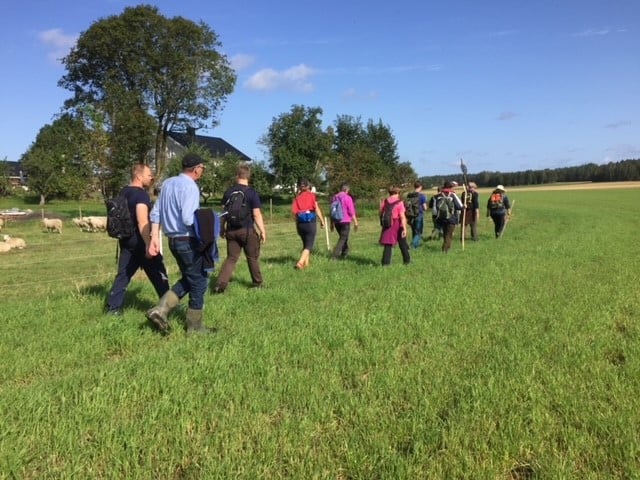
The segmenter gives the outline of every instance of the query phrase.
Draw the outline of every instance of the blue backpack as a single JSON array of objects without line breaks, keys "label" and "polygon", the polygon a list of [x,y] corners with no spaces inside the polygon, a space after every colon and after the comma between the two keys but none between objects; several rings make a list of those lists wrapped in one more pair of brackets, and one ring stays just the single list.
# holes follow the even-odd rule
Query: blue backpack
[{"label": "blue backpack", "polygon": [[335,222],[340,222],[343,220],[344,216],[342,203],[340,198],[337,196],[330,206],[330,215],[331,219]]}]

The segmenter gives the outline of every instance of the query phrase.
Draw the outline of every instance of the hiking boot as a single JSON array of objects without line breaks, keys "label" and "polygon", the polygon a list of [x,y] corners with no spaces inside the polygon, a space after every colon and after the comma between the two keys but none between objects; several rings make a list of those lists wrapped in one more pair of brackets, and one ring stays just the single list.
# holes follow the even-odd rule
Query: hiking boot
[{"label": "hiking boot", "polygon": [[215,333],[216,329],[209,328],[204,326],[202,320],[203,315],[203,311],[189,308],[186,314],[186,331],[187,335],[194,334],[194,333],[201,334],[208,334]]},{"label": "hiking boot", "polygon": [[146,312],[146,318],[154,324],[161,332],[165,333],[169,331],[168,315],[171,310],[178,305],[180,300],[176,294],[171,290],[169,290],[161,297],[157,305]]}]

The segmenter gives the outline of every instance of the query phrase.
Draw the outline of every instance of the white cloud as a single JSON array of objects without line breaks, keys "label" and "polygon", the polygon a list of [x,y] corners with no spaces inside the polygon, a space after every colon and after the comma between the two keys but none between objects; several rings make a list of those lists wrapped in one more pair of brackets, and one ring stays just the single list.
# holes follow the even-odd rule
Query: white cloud
[{"label": "white cloud", "polygon": [[77,35],[73,35],[65,34],[60,28],[56,28],[38,32],[37,36],[41,43],[47,47],[50,50],[47,56],[53,63],[59,63],[60,59],[68,54],[70,50],[75,44],[77,40]]},{"label": "white cloud", "polygon": [[604,151],[608,153],[607,154],[604,160],[605,163],[611,161],[621,161],[621,160],[638,158],[640,155],[640,147],[636,145],[626,144],[620,144],[608,148]]},{"label": "white cloud", "polygon": [[630,126],[631,124],[631,122],[627,121],[616,121],[618,122],[610,123],[605,125],[605,128],[614,129],[620,128],[621,127]]},{"label": "white cloud", "polygon": [[250,90],[266,91],[277,90],[287,90],[307,93],[313,91],[314,87],[310,80],[316,72],[311,68],[303,64],[301,64],[282,71],[278,71],[274,69],[262,69],[251,76],[243,85]]},{"label": "white cloud", "polygon": [[500,31],[496,31],[490,32],[486,35],[489,37],[493,37],[494,38],[510,36],[518,34],[520,32],[517,30],[502,30]]},{"label": "white cloud", "polygon": [[378,92],[374,90],[368,92],[362,93],[358,92],[355,88],[349,88],[343,92],[342,97],[345,100],[363,100],[367,101],[370,100],[374,100],[378,98]]},{"label": "white cloud", "polygon": [[579,37],[584,37],[603,36],[608,34],[612,31],[607,27],[603,28],[597,29],[588,29],[581,32],[575,33],[574,36]]},{"label": "white cloud", "polygon": [[240,71],[244,70],[253,64],[255,60],[253,56],[247,54],[238,54],[233,56],[230,60],[231,66],[235,71]]},{"label": "white cloud", "polygon": [[497,118],[498,120],[503,121],[510,120],[518,116],[518,114],[514,112],[508,111],[503,111],[505,112],[501,112]]}]

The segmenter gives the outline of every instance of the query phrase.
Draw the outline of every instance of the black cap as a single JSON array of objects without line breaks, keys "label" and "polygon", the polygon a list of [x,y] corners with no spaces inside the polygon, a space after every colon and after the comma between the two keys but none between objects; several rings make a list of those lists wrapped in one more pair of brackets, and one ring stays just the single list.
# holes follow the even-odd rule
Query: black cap
[{"label": "black cap", "polygon": [[189,153],[189,154],[185,155],[182,160],[182,167],[185,168],[195,167],[196,166],[204,163],[204,160],[199,156],[197,154]]}]

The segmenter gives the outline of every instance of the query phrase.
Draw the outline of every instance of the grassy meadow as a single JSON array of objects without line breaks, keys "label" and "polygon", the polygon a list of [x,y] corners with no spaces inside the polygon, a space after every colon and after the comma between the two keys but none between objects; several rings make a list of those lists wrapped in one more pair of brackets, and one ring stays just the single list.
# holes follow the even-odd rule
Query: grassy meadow
[{"label": "grassy meadow", "polygon": [[[130,285],[122,318],[105,317],[101,311],[115,273],[115,242],[103,233],[83,233],[66,221],[62,235],[44,233],[36,220],[11,223],[1,232],[26,239],[27,249],[0,254],[0,420],[0,479],[15,479],[463,479],[640,479],[640,291],[638,282],[640,267],[640,187],[611,190],[508,191],[516,208],[503,238],[494,240],[492,222],[481,214],[480,242],[455,242],[451,253],[442,255],[440,242],[427,242],[412,253],[412,264],[404,267],[397,248],[390,267],[380,267],[379,226],[374,206],[362,207],[361,228],[352,235],[350,259],[329,262],[324,231],[320,230],[309,270],[293,270],[301,245],[284,207],[265,208],[268,236],[261,259],[266,288],[253,291],[244,259],[237,265],[234,280],[224,294],[206,296],[205,323],[218,328],[216,335],[186,337],[181,328],[184,308],[171,314],[172,333],[162,337],[145,322],[144,311],[156,302],[153,289],[142,273]],[[45,209],[71,217],[79,206],[54,202]],[[167,247],[165,251],[171,280],[177,279],[177,269]],[[100,205],[83,205],[83,214],[102,214]],[[0,208],[23,207],[3,198]]]}]

